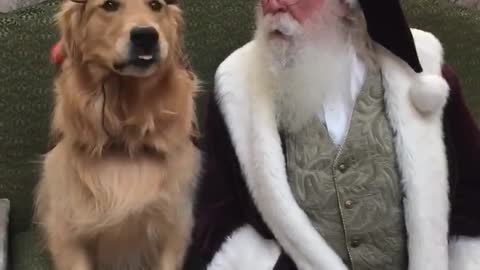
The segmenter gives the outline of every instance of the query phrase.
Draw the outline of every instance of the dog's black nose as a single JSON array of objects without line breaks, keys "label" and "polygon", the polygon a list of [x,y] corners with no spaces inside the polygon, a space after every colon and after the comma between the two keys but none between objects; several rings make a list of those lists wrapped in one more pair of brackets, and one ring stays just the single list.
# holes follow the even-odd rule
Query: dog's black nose
[{"label": "dog's black nose", "polygon": [[133,44],[138,48],[145,50],[150,50],[154,49],[157,44],[159,36],[157,31],[152,27],[136,27],[131,30],[130,35],[130,39]]}]

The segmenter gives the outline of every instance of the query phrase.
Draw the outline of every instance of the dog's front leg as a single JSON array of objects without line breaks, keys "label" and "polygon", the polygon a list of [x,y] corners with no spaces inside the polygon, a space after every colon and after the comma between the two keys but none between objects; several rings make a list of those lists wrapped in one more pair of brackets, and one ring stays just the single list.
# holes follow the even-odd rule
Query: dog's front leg
[{"label": "dog's front leg", "polygon": [[91,262],[86,250],[81,243],[75,240],[65,238],[65,236],[61,236],[57,237],[51,237],[49,241],[49,245],[50,251],[52,255],[52,259],[56,270],[93,270],[92,262]]},{"label": "dog's front leg", "polygon": [[188,217],[190,218],[184,219],[183,224],[178,224],[172,228],[169,232],[164,245],[157,270],[181,270],[183,266],[184,259],[187,248],[190,243],[191,235],[192,224],[193,224],[192,218]]}]

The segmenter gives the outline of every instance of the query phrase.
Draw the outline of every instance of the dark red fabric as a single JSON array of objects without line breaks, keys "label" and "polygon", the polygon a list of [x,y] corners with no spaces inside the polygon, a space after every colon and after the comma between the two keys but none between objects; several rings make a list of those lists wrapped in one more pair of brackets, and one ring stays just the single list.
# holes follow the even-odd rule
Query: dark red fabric
[{"label": "dark red fabric", "polygon": [[449,165],[449,171],[451,206],[450,235],[480,236],[480,175],[478,171],[480,164],[480,131],[472,115],[469,111],[463,97],[459,81],[454,71],[448,66],[444,66],[443,70],[443,74],[450,86],[451,90],[444,114],[444,128],[445,140]]},{"label": "dark red fabric", "polygon": [[274,270],[297,270],[297,268],[295,264],[291,258],[284,252],[282,252],[278,260],[273,269]]},{"label": "dark red fabric", "polygon": [[204,269],[229,235],[235,230],[245,225],[250,225],[266,239],[270,239],[274,237],[263,221],[255,205],[248,189],[225,122],[222,114],[219,109],[218,103],[213,92],[208,101],[207,114],[202,145],[204,149],[204,158],[203,171],[197,192],[195,214],[195,225],[192,244],[188,253],[185,269]]}]

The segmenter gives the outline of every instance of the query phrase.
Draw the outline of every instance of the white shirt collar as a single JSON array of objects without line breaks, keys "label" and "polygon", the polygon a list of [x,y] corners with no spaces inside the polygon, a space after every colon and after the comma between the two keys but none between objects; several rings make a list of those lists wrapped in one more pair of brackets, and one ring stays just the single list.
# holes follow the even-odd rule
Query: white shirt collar
[{"label": "white shirt collar", "polygon": [[366,68],[363,62],[357,56],[353,47],[349,52],[352,60],[351,64],[350,81],[350,85],[344,89],[338,89],[335,91],[328,91],[325,96],[323,105],[318,119],[324,119],[324,123],[333,142],[338,145],[342,144],[348,131],[350,123],[350,119],[352,115],[356,100],[363,86],[366,74]]}]

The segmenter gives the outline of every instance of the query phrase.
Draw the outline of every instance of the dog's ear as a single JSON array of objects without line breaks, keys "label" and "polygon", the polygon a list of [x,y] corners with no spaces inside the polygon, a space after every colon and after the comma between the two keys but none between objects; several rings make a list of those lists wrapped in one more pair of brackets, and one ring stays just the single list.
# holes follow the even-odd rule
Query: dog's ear
[{"label": "dog's ear", "polygon": [[177,44],[175,49],[177,60],[181,62],[184,56],[183,49],[183,40],[184,26],[184,22],[182,14],[182,11],[178,5],[172,5],[168,7],[170,12],[173,18],[173,22],[175,25],[176,30],[175,32]]},{"label": "dog's ear", "polygon": [[78,48],[79,42],[81,40],[81,36],[82,28],[81,30],[82,16],[85,8],[86,0],[64,0],[62,4],[61,9],[56,18],[60,29],[62,49],[64,53],[66,58],[75,59],[79,59],[80,55]]},{"label": "dog's ear", "polygon": [[[177,45],[175,49],[175,56],[177,61],[182,67],[186,69],[190,76],[192,80],[195,79],[190,61],[187,54],[185,53],[184,44],[184,39],[183,35],[184,31],[184,22],[181,9],[179,5],[173,6],[174,18],[176,26]],[[178,3],[178,1],[175,2]]]}]

